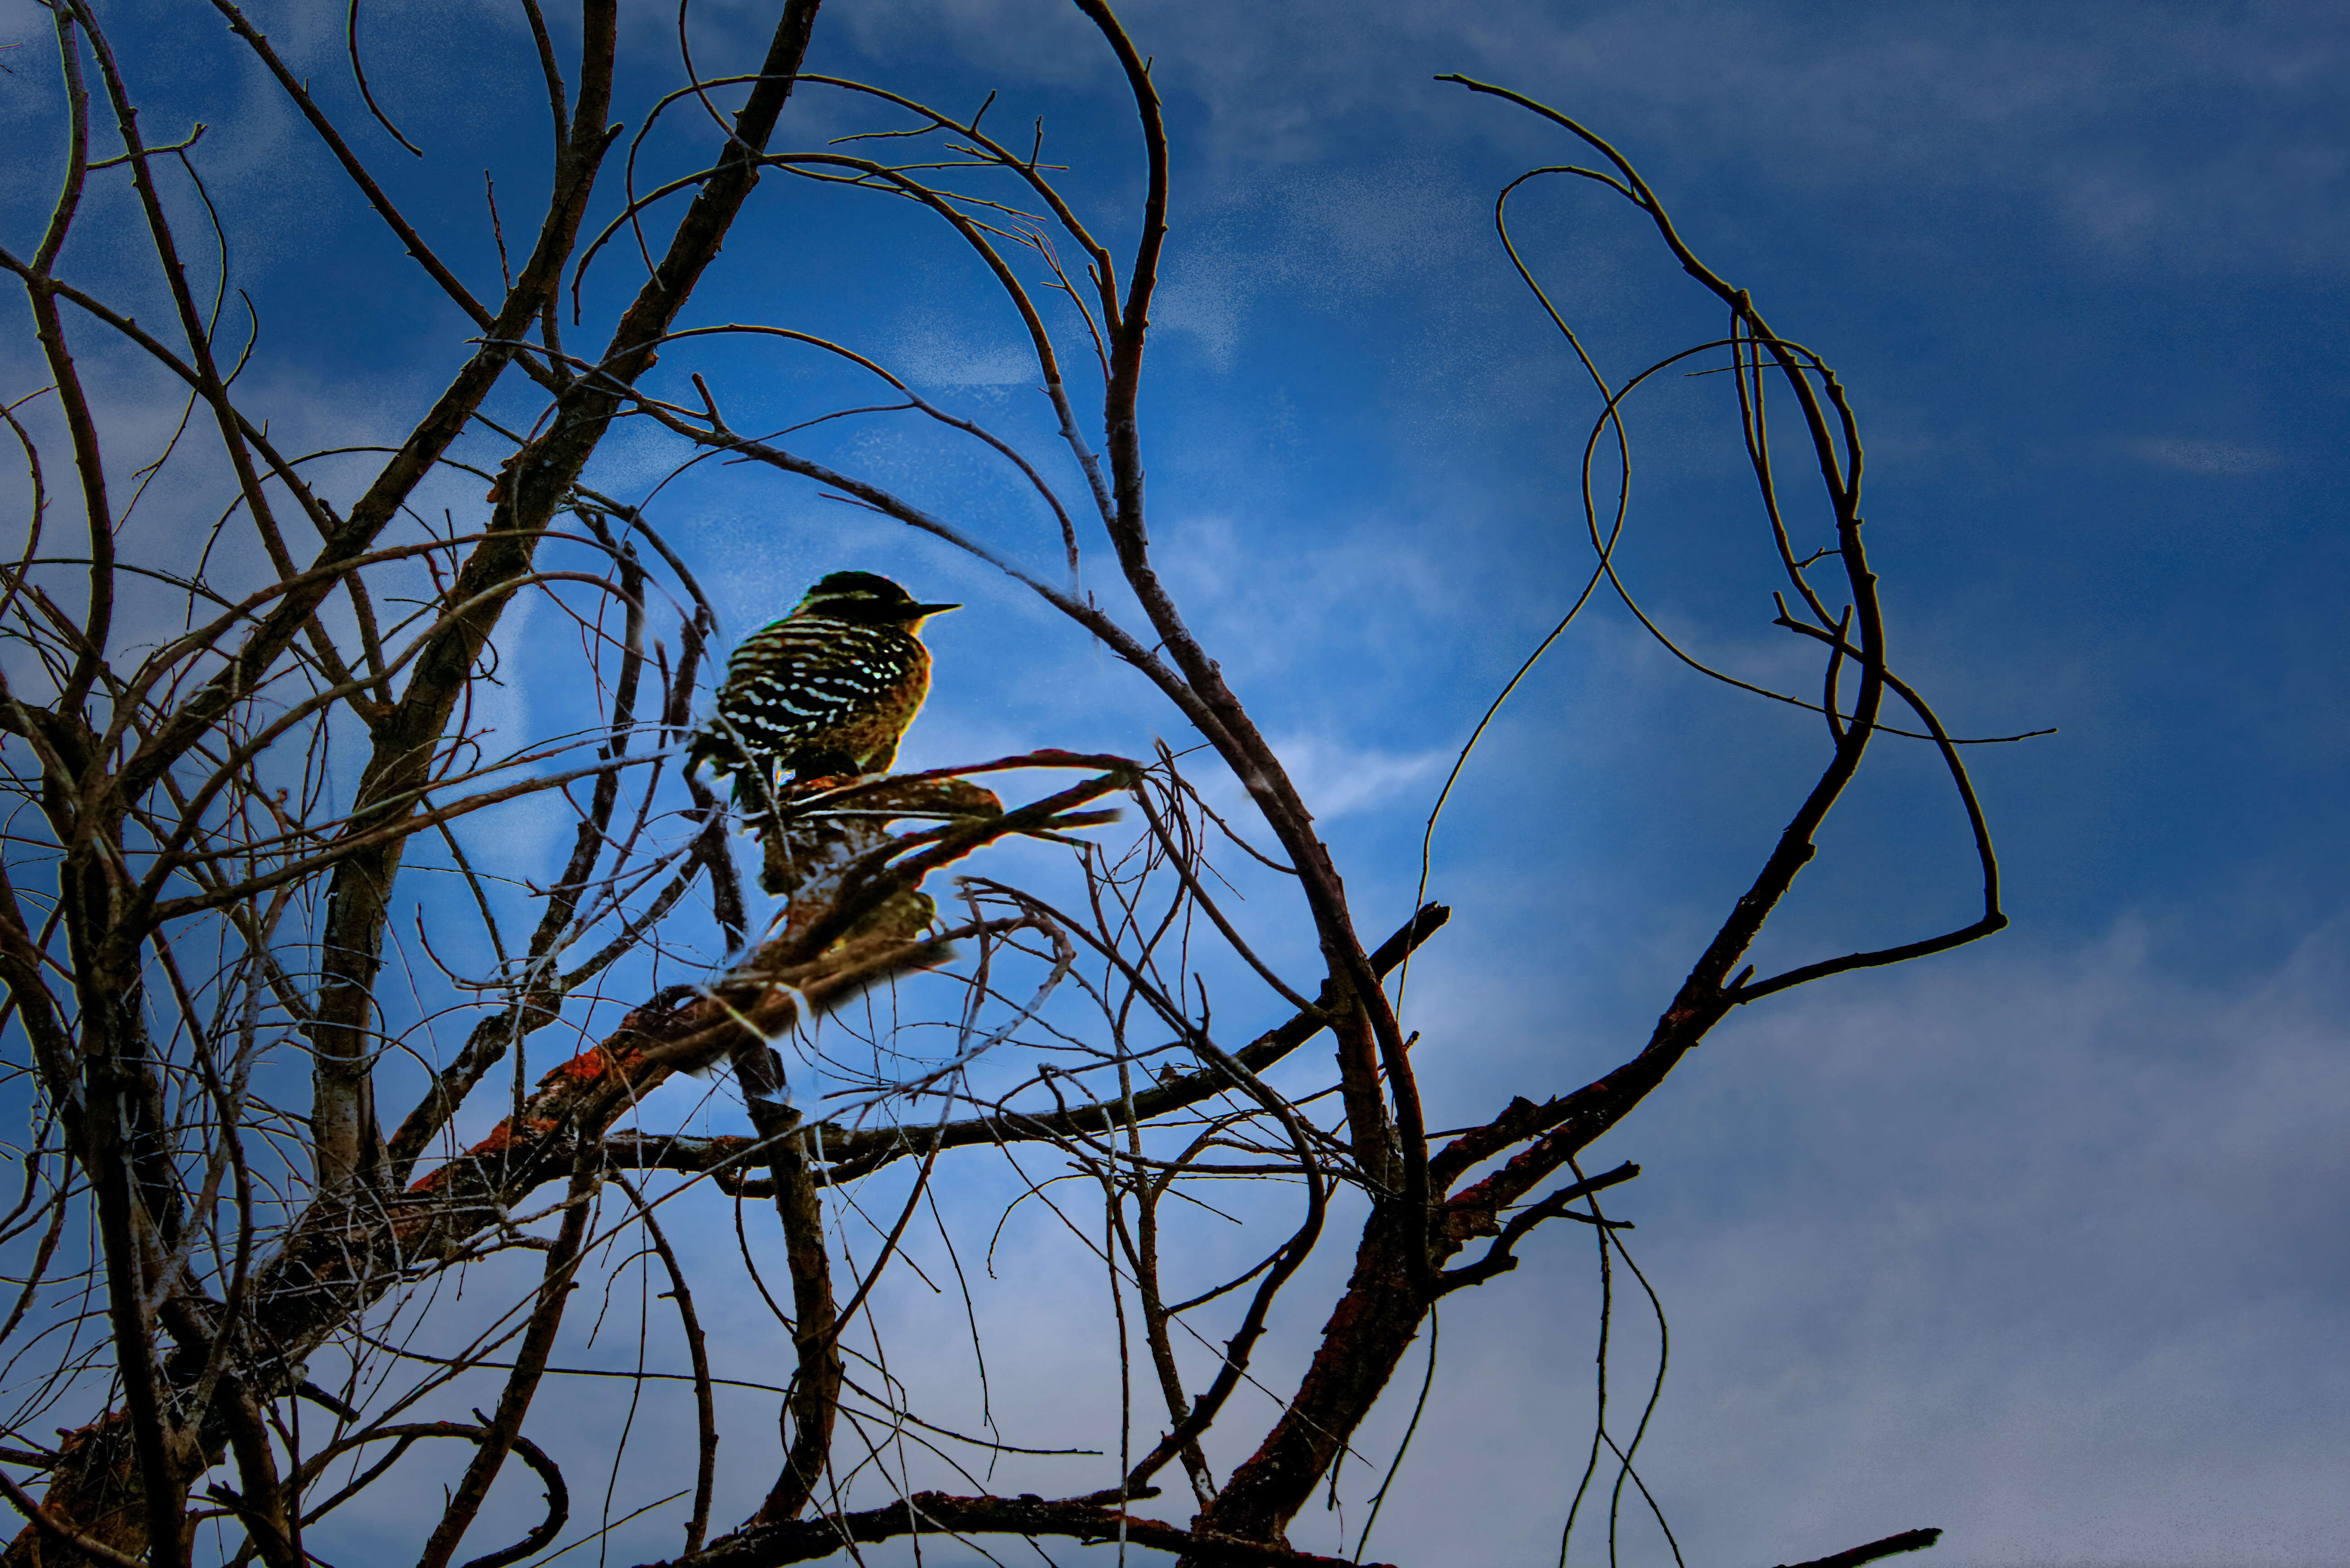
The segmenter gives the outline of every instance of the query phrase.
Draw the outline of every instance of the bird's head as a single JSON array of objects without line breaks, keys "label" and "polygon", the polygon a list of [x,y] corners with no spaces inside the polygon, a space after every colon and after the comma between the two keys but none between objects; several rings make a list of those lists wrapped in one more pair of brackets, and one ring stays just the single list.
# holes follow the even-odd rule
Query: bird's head
[{"label": "bird's head", "polygon": [[927,604],[915,601],[899,584],[879,575],[858,571],[832,572],[814,585],[793,611],[794,615],[811,614],[854,624],[878,625],[889,624],[915,625],[929,616],[961,607],[958,604]]}]

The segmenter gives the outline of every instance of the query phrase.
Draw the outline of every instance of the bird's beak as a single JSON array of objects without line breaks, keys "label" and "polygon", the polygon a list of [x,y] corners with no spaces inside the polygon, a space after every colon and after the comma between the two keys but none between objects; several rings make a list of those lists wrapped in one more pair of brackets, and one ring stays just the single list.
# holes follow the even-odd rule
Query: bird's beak
[{"label": "bird's beak", "polygon": [[919,604],[913,607],[920,617],[926,617],[962,607],[962,604]]}]

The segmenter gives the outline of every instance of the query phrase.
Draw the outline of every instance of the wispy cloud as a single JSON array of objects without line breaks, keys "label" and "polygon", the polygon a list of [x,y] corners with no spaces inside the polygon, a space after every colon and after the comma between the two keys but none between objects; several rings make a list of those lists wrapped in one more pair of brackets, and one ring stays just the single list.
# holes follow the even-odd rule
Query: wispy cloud
[{"label": "wispy cloud", "polygon": [[1275,742],[1274,746],[1310,810],[1326,820],[1392,804],[1414,789],[1430,794],[1451,756],[1440,749],[1404,753],[1357,746],[1331,736],[1301,736]]},{"label": "wispy cloud", "polygon": [[2277,452],[2263,447],[2215,441],[2183,438],[2156,438],[2135,442],[2132,451],[2144,461],[2164,467],[2191,472],[2222,476],[2238,476],[2257,473],[2273,467],[2279,460]]},{"label": "wispy cloud", "polygon": [[975,331],[969,311],[958,313],[942,306],[910,310],[897,329],[889,367],[909,381],[920,386],[962,388],[1033,385],[1042,378],[1032,348],[1006,334]]},{"label": "wispy cloud", "polygon": [[[1135,7],[1128,20],[1158,43],[1157,77],[1204,102],[1225,170],[1253,182],[1265,167],[1326,160],[1344,143],[1393,135],[1398,121],[1477,122],[1498,142],[1534,146],[1535,131],[1429,79],[1451,69],[1515,86],[1605,128],[1638,156],[1724,158],[1755,170],[1761,190],[1829,194],[1903,169],[1916,191],[1973,191],[2005,204],[2023,195],[2094,252],[2208,268],[2298,271],[2337,264],[2345,235],[2335,199],[2345,161],[2327,98],[2346,47],[2337,14],[2324,5],[2284,5],[2236,14],[2193,7],[1902,8],[1701,3],[1441,6],[1298,5],[1270,11],[1227,2],[1202,5]],[[2170,127],[2158,149],[2146,136],[2149,121]]]}]

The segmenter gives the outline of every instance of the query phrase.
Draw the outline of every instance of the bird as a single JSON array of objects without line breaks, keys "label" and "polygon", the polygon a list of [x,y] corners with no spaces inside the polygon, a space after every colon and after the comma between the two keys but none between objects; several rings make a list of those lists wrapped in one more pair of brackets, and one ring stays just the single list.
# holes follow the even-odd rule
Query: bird
[{"label": "bird", "polygon": [[788,615],[745,639],[731,654],[711,720],[697,732],[689,749],[688,774],[704,767],[731,779],[736,805],[769,805],[781,770],[795,779],[885,773],[929,691],[931,659],[918,633],[923,619],[962,606],[917,602],[898,582],[864,571],[836,571],[817,580]]}]

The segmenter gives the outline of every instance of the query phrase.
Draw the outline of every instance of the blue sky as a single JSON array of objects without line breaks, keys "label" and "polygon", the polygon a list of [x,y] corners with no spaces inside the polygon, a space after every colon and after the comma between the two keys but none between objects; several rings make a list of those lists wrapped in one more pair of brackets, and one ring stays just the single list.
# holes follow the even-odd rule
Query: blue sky
[{"label": "blue sky", "polygon": [[[1991,942],[1902,971],[1831,981],[1735,1016],[1596,1158],[1647,1168],[1615,1203],[1673,1321],[1675,1362],[1644,1470],[1695,1563],[1793,1561],[1923,1523],[1948,1528],[1939,1564],[2294,1564],[2333,1561],[2350,1525],[2350,835],[2344,443],[2350,431],[2350,25],[2330,5],[1244,5],[1199,0],[1124,10],[1170,108],[1178,192],[1146,414],[1156,541],[1184,607],[1320,810],[1366,929],[1385,931],[1410,907],[1421,821],[1470,725],[1589,571],[1572,483],[1596,400],[1500,254],[1489,213],[1503,182],[1574,151],[1528,116],[1430,78],[1460,70],[1544,99],[1609,137],[1643,171],[1700,256],[1838,368],[1860,413],[1896,660],[1960,733],[2061,732],[1971,756],[2001,846],[2013,926]],[[1575,1085],[1629,1053],[1775,835],[1824,749],[1813,720],[1701,684],[1601,602],[1531,677],[1469,767],[1436,836],[1431,890],[1458,912],[1414,972],[1409,1006],[1437,1126]],[[182,7],[123,40],[158,136],[208,120],[203,166],[236,211],[239,276],[271,302],[253,379],[319,441],[393,434],[444,375],[465,333],[353,202],[210,16]],[[1180,721],[1013,585],[760,472],[709,468],[661,493],[664,514],[739,636],[833,566],[864,565],[971,607],[935,624],[938,688],[906,758],[931,764],[1043,744],[1139,751]],[[1508,1282],[1447,1308],[1443,1374],[1372,1554],[1401,1562],[1526,1563],[1554,1551],[1588,1390],[1590,1262],[1581,1235],[1550,1238]],[[904,215],[770,179],[697,302],[694,320],[781,319],[868,348],[948,407],[1044,434],[1013,328],[963,265]],[[841,0],[820,16],[810,66],[1045,126],[1090,211],[1127,212],[1138,166],[1107,62],[1073,16],[1036,0]],[[1770,568],[1722,378],[1666,381],[1631,407],[1636,500],[1620,566],[1676,636],[1742,674],[1809,687],[1814,672],[1770,627]],[[544,103],[493,85],[528,62],[506,12],[451,4],[369,7],[374,83],[395,119],[436,125],[420,163],[364,126],[359,145],[475,276],[494,276],[474,172],[487,163],[523,211],[542,177]],[[1759,957],[1785,961],[1964,921],[1972,892],[1962,826],[1927,759],[1886,747]],[[1716,314],[1621,203],[1557,181],[1521,196],[1517,232],[1564,313],[1617,378],[1719,329]],[[831,447],[1050,570],[1051,526],[981,463],[916,435],[859,425]],[[769,348],[717,347],[699,358],[742,429],[802,417],[846,382]],[[49,110],[36,9],[14,6],[3,135],[26,147]],[[346,106],[338,26],[257,5],[275,38]],[[611,443],[590,481],[642,494],[686,450],[637,432]],[[712,3],[693,13],[704,62],[740,60],[767,6]],[[629,11],[637,87],[675,85],[670,17]],[[784,123],[800,142],[866,124],[837,99],[803,93]],[[49,177],[25,161],[0,182],[16,210]],[[118,262],[98,243],[73,258],[97,282]],[[614,257],[588,295],[633,284]]]}]

